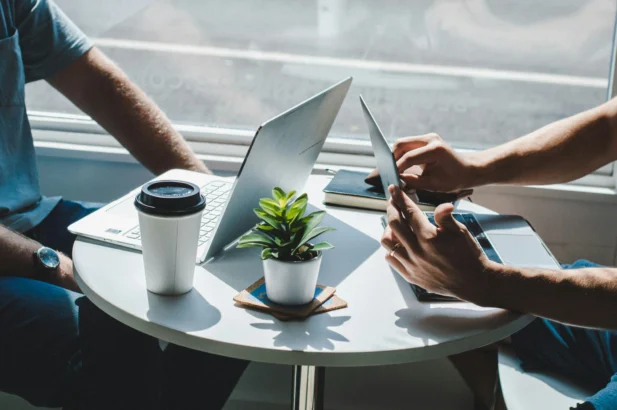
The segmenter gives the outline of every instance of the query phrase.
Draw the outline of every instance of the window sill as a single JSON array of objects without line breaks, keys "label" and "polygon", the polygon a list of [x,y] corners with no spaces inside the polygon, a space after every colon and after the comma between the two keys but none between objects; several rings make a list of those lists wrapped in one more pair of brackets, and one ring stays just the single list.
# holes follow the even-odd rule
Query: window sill
[{"label": "window sill", "polygon": [[[491,186],[478,188],[476,192],[480,194],[499,195],[509,195],[539,198],[561,199],[570,201],[589,202],[604,204],[617,204],[617,192],[613,189],[605,187],[571,184],[557,184],[546,186]],[[138,163],[124,148],[118,147],[100,146],[44,141],[35,141],[37,155],[46,157],[88,160],[108,162]],[[348,157],[352,155],[335,153],[322,153],[314,170],[315,174],[325,174],[330,169],[335,170],[343,168],[369,172],[370,168],[360,165],[354,165],[354,161],[341,161],[341,157]],[[214,154],[210,155],[198,154],[199,158],[211,169],[217,172],[237,172],[242,164],[242,156],[234,156]],[[207,144],[212,148],[218,144]],[[216,152],[216,148],[211,151]]]}]

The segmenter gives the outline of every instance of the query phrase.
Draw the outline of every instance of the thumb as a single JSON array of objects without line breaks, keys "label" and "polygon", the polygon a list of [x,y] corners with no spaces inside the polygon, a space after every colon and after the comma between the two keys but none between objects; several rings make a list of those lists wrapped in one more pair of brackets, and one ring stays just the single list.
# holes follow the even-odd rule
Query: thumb
[{"label": "thumb", "polygon": [[455,220],[452,214],[454,207],[452,203],[440,204],[435,210],[434,215],[435,222],[439,226],[440,230],[452,231],[460,229],[459,223]]},{"label": "thumb", "polygon": [[380,175],[378,170],[377,168],[370,172],[370,174],[364,179],[367,184],[379,187],[382,185],[381,182]]}]

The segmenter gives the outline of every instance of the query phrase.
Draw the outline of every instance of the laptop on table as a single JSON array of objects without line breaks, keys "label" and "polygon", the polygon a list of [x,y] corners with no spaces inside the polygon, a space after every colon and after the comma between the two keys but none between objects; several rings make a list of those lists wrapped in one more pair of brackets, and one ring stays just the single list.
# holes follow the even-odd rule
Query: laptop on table
[{"label": "laptop on table", "polygon": [[[512,215],[477,214],[455,212],[453,215],[455,219],[466,226],[487,257],[492,261],[509,266],[535,268],[561,269],[560,265],[530,224],[522,216]],[[368,127],[372,146],[377,162],[382,184],[386,189],[386,196],[388,186],[393,184],[401,187],[401,182],[395,160],[391,150],[385,138],[362,96],[360,96],[360,101]],[[419,301],[452,301],[457,299],[431,293],[415,285],[411,286]],[[424,212],[430,222],[435,224],[433,212]],[[382,224],[385,228],[387,224],[386,218],[382,216]]]},{"label": "laptop on table", "polygon": [[[206,199],[206,207],[202,217],[199,243],[195,263],[202,263],[218,254],[258,222],[253,210],[260,198],[269,197],[273,188],[277,186],[286,191],[301,191],[306,183],[352,82],[349,77],[264,123],[257,130],[236,178],[225,178],[183,170],[171,170],[154,179],[172,179],[192,182],[199,186]],[[141,249],[138,215],[132,203],[142,187],[138,187],[123,197],[69,226],[69,231],[77,235],[135,249]]]}]

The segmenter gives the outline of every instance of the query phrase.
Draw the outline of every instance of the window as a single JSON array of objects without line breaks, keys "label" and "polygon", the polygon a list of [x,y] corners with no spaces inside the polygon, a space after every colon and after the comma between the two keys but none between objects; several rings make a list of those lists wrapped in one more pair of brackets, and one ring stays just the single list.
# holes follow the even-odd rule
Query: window
[{"label": "window", "polygon": [[[157,102],[175,123],[223,128],[247,139],[260,123],[350,74],[356,78],[331,134],[350,141],[367,140],[364,120],[358,102],[359,93],[364,95],[389,139],[434,131],[459,148],[484,148],[515,138],[551,122],[592,107],[605,100],[616,7],[613,0],[454,0],[378,1],[324,0],[302,1],[278,0],[145,0],[92,2],[55,0],[66,13]],[[31,112],[73,114],[78,110],[42,82],[27,86],[28,107]],[[601,171],[610,175],[612,166]]]}]

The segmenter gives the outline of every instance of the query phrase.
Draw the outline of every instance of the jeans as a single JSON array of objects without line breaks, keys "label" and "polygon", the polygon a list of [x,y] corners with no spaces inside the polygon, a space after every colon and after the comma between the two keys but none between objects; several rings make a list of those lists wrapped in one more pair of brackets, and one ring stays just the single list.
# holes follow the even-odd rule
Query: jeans
[{"label": "jeans", "polygon": [[[550,320],[538,318],[522,330],[512,336],[512,346],[515,350],[523,368],[527,371],[535,371],[550,370],[564,375],[581,384],[598,391],[577,408],[601,410],[617,409],[617,332],[591,329],[564,325]],[[600,266],[588,261],[580,260],[571,265],[564,265],[564,269],[574,269]]]},{"label": "jeans", "polygon": [[[101,311],[82,295],[44,282],[19,277],[0,277],[0,390],[20,396],[36,406],[62,407],[68,410],[103,409],[135,410],[144,409],[218,409],[222,408],[249,362],[202,353],[172,345],[161,351],[157,340],[122,324]],[[75,237],[66,230],[67,226],[97,209],[100,205],[61,201],[44,221],[26,234],[44,245],[58,250],[70,256]]]}]

